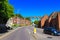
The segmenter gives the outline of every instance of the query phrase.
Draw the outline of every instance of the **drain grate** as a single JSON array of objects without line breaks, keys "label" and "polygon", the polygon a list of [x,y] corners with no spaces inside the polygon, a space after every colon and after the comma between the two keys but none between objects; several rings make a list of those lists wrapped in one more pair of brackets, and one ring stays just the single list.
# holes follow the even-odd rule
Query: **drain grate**
[{"label": "drain grate", "polygon": [[51,37],[46,37],[51,39],[53,38]]}]

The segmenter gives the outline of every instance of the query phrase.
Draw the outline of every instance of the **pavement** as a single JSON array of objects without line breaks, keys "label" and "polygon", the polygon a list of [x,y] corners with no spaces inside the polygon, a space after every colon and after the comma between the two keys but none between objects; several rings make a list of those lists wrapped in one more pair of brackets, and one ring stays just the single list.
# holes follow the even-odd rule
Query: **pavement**
[{"label": "pavement", "polygon": [[0,40],[60,40],[60,36],[56,36],[48,35],[43,33],[43,29],[39,28],[35,28],[37,29],[37,32],[35,34],[33,33],[34,27],[33,26],[30,26],[26,27],[18,28],[13,31],[6,36],[2,37]]}]

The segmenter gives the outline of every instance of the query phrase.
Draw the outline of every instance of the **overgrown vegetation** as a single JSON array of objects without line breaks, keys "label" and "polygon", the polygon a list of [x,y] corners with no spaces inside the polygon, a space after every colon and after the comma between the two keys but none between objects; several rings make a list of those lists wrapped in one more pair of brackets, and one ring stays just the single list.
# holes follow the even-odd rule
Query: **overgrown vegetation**
[{"label": "overgrown vegetation", "polygon": [[13,11],[14,10],[12,4],[11,6],[8,2],[8,0],[0,0],[0,25],[2,23],[6,23],[9,18],[13,16],[14,16]]}]

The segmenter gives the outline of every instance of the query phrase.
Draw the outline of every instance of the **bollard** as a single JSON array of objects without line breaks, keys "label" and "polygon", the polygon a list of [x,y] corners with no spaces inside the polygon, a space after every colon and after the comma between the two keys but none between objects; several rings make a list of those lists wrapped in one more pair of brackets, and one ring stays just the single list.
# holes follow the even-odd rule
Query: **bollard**
[{"label": "bollard", "polygon": [[34,28],[34,33],[36,33],[36,28]]}]

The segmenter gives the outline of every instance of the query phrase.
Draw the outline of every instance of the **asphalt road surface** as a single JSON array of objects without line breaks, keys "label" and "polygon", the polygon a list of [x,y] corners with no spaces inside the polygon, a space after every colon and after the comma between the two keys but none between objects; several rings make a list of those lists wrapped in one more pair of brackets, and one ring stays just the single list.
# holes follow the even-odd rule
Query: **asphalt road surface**
[{"label": "asphalt road surface", "polygon": [[23,28],[21,28],[17,30],[8,36],[2,39],[3,40],[30,40],[30,37],[28,32],[24,26]]},{"label": "asphalt road surface", "polygon": [[32,36],[32,35],[34,28],[33,26],[27,26],[29,27],[24,27],[20,28],[12,33],[8,36],[2,39],[3,40],[60,40],[60,36],[56,36],[48,35],[43,33],[43,29],[39,28],[35,28],[37,29],[37,34],[36,32],[37,36],[37,39],[34,39]]},{"label": "asphalt road surface", "polygon": [[[39,36],[38,37],[37,36],[38,40],[60,40],[60,36],[56,36],[45,34],[43,33],[43,29],[39,28],[36,28],[37,32],[35,33]],[[26,29],[30,29],[28,30],[33,31],[34,27],[29,27]]]}]

